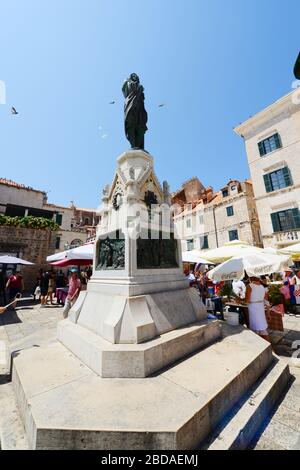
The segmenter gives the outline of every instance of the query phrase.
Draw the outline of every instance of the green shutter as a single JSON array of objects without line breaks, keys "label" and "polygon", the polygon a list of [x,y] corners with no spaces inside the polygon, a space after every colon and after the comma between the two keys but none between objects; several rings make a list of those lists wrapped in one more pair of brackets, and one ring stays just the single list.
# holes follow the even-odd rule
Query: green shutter
[{"label": "green shutter", "polygon": [[281,139],[279,134],[278,133],[274,135],[274,139],[276,144],[276,147],[277,149],[282,147]]},{"label": "green shutter", "polygon": [[297,208],[291,210],[292,212],[293,220],[294,224],[294,228],[296,229],[300,229],[300,216],[299,209]]},{"label": "green shutter", "polygon": [[258,143],[258,144],[260,155],[260,156],[264,156],[266,154],[264,145],[263,141],[261,142]]},{"label": "green shutter", "polygon": [[273,191],[271,180],[270,174],[266,174],[265,176],[264,174],[264,181],[267,194],[268,193]]},{"label": "green shutter", "polygon": [[56,223],[59,225],[63,224],[62,223],[62,214],[56,214]]},{"label": "green shutter", "polygon": [[284,167],[282,170],[286,186],[287,187],[292,186],[293,184],[293,183],[290,171],[288,167]]},{"label": "green shutter", "polygon": [[276,233],[276,232],[280,232],[281,230],[279,220],[278,214],[277,213],[273,213],[272,215],[271,213],[271,218],[273,227],[273,231]]}]

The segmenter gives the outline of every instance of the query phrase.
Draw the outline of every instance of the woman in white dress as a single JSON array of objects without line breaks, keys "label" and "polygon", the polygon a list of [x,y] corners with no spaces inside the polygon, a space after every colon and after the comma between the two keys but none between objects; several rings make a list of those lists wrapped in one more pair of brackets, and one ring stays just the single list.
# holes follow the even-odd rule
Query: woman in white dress
[{"label": "woman in white dress", "polygon": [[248,305],[250,329],[260,336],[266,340],[270,342],[268,331],[268,326],[265,314],[265,309],[264,307],[267,296],[265,288],[262,285],[259,278],[251,277],[250,279],[250,283],[247,287],[246,292],[246,297],[245,299]]}]

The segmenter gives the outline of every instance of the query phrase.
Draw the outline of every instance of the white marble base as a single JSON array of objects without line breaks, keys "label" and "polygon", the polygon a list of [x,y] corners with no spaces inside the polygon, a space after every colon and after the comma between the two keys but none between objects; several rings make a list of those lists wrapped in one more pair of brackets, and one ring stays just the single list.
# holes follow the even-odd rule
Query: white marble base
[{"label": "white marble base", "polygon": [[131,344],[115,345],[110,343],[94,333],[73,323],[68,319],[60,323],[58,327],[58,339],[91,369],[103,378],[145,378],[194,352],[203,348],[219,339],[221,332],[221,325],[219,321],[208,320],[164,334],[153,340],[142,344]]},{"label": "white marble base", "polygon": [[[102,282],[90,281],[87,291],[82,292],[78,300],[70,312],[70,321],[94,333],[103,339],[113,344],[138,344],[143,343],[170,331],[204,320],[207,314],[205,306],[201,302],[197,291],[186,286],[185,281],[174,282],[174,287],[178,289],[163,290],[163,286],[170,287],[168,283],[156,283],[157,290],[143,295],[127,296],[122,291],[125,285],[114,283],[109,285]],[[59,339],[64,342],[63,336]]]}]

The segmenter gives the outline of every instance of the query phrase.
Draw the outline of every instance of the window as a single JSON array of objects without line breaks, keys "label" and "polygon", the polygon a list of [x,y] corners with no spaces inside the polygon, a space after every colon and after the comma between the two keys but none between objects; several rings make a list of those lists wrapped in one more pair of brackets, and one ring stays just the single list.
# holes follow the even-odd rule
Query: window
[{"label": "window", "polygon": [[208,239],[208,235],[205,235],[200,237],[200,249],[202,250],[207,249],[209,248]]},{"label": "window", "polygon": [[192,251],[194,248],[194,240],[187,240],[187,251]]},{"label": "window", "polygon": [[199,224],[202,225],[204,224],[204,216],[203,215],[199,215]]},{"label": "window", "polygon": [[229,217],[230,217],[234,215],[234,211],[233,206],[230,206],[226,208],[228,218]]},{"label": "window", "polygon": [[299,208],[294,208],[296,209],[291,209],[271,214],[271,218],[274,232],[281,232],[300,229],[300,217]]},{"label": "window", "polygon": [[228,197],[229,195],[228,189],[226,189],[222,191],[222,194],[224,198]]},{"label": "window", "polygon": [[72,241],[70,245],[73,248],[79,247],[79,246],[83,245],[83,241],[79,239],[76,239]]},{"label": "window", "polygon": [[186,220],[186,226],[187,228],[191,228],[191,219],[189,218],[187,219]]},{"label": "window", "polygon": [[238,232],[238,230],[232,230],[230,231],[229,232],[229,241],[234,241],[239,239]]},{"label": "window", "polygon": [[267,154],[272,152],[277,149],[282,148],[282,145],[280,137],[278,133],[277,133],[272,136],[258,143],[259,150],[260,154],[260,156],[263,156]]},{"label": "window", "polygon": [[60,249],[60,245],[61,237],[57,236],[59,237],[56,237],[55,249]]},{"label": "window", "polygon": [[61,226],[62,224],[62,214],[56,214],[56,223]]},{"label": "window", "polygon": [[266,190],[268,193],[274,191],[291,186],[293,183],[290,171],[288,167],[285,167],[281,169],[271,173],[264,175],[264,181]]},{"label": "window", "polygon": [[234,184],[231,188],[231,191],[236,191],[237,190],[237,186],[235,185]]}]

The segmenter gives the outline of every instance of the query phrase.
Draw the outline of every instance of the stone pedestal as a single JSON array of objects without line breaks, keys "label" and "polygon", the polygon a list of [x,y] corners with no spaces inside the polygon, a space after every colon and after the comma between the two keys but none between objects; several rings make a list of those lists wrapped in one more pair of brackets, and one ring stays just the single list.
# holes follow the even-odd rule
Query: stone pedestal
[{"label": "stone pedestal", "polygon": [[[189,289],[189,285],[182,272],[181,245],[175,236],[170,205],[170,198],[166,183],[162,188],[155,175],[153,167],[153,158],[146,151],[132,150],[121,155],[118,159],[118,165],[112,186],[104,189],[100,214],[101,222],[98,228],[94,254],[94,271],[86,292],[81,293],[80,297],[71,311],[68,322],[60,323],[58,330],[58,339],[90,367],[101,375],[103,370],[101,363],[106,342],[115,345],[137,345],[151,341],[163,334],[201,321],[206,318],[206,309],[200,302],[196,291]],[[122,360],[121,348],[116,348],[120,353],[114,361],[116,377],[119,377],[121,367],[117,362]],[[148,367],[144,364],[139,370],[153,370],[159,367]],[[112,367],[109,372],[114,376]],[[98,367],[95,361],[98,356]],[[71,328],[70,322],[76,327]],[[182,355],[186,354],[183,348]]]}]

